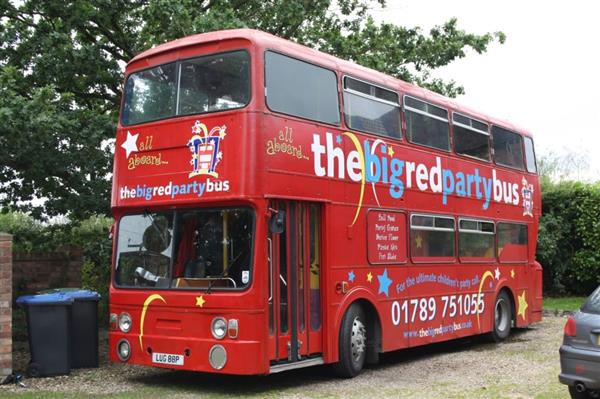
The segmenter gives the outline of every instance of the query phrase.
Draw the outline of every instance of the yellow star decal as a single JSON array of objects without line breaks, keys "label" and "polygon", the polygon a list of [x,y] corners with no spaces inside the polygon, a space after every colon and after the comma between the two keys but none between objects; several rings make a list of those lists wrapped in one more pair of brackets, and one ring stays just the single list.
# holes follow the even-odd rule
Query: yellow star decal
[{"label": "yellow star decal", "polygon": [[391,157],[393,157],[394,153],[394,151],[391,145],[390,147],[389,145],[388,150],[388,155]]},{"label": "yellow star decal", "polygon": [[515,276],[515,272],[513,268],[510,273],[512,279],[513,278],[514,280]]},{"label": "yellow star decal", "polygon": [[373,276],[371,272],[370,271],[367,275],[367,280],[368,282],[372,282]]},{"label": "yellow star decal", "polygon": [[418,248],[422,248],[422,238],[420,234],[418,234],[416,238],[416,247]]},{"label": "yellow star decal", "polygon": [[524,290],[522,294],[518,296],[518,315],[522,317],[524,321],[525,319],[526,321],[526,309],[528,308],[528,304],[525,297],[526,293]]},{"label": "yellow star decal", "polygon": [[199,296],[197,297],[196,298],[196,306],[198,306],[202,308],[205,302],[206,302],[203,297],[204,296]]}]

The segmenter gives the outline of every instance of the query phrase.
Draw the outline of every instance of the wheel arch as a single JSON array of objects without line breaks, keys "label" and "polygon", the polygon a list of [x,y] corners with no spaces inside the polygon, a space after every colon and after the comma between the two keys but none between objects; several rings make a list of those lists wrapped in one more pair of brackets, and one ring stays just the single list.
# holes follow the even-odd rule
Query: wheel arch
[{"label": "wheel arch", "polygon": [[511,288],[507,285],[502,285],[504,286],[501,286],[496,295],[496,297],[502,293],[502,292],[506,292],[510,301],[511,309],[511,320],[513,324],[513,326],[516,326],[516,320],[517,320],[516,316],[515,299],[514,294]]},{"label": "wheel arch", "polygon": [[331,353],[328,361],[335,362],[339,360],[339,337],[343,318],[350,307],[356,303],[363,309],[368,327],[368,331],[373,331],[373,337],[367,336],[367,345],[368,349],[367,356],[367,362],[372,363],[377,354],[381,351],[381,341],[382,337],[381,322],[381,315],[375,303],[377,303],[376,299],[372,293],[364,288],[356,288],[347,293],[339,305],[335,315],[333,334],[330,334],[330,343]]}]

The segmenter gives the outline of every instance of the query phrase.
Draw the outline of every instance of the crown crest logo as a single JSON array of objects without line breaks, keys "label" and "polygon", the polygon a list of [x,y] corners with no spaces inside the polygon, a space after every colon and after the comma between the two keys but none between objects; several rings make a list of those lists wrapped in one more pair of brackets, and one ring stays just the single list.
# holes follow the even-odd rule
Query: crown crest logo
[{"label": "crown crest logo", "polygon": [[532,214],[534,204],[533,203],[533,193],[534,191],[533,184],[528,183],[528,182],[523,176],[522,181],[522,191],[521,189],[522,196],[523,216],[533,216],[533,212]]},{"label": "crown crest logo", "polygon": [[215,126],[209,132],[205,124],[197,120],[192,127],[192,136],[187,144],[192,154],[190,162],[193,171],[189,173],[189,177],[201,175],[209,175],[218,178],[219,174],[215,171],[217,166],[223,158],[223,154],[219,149],[220,144],[226,135],[226,126]]}]

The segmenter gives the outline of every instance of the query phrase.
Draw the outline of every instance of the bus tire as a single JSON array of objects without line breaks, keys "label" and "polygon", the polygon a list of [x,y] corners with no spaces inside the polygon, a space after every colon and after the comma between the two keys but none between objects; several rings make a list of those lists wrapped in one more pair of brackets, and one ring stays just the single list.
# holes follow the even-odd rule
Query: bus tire
[{"label": "bus tire", "polygon": [[501,291],[496,298],[494,306],[494,322],[492,332],[489,334],[493,342],[500,342],[506,339],[510,335],[512,320],[512,307],[510,299],[506,291]]},{"label": "bus tire", "polygon": [[349,308],[344,315],[340,329],[339,340],[339,361],[335,364],[334,369],[337,375],[344,378],[350,378],[359,374],[363,368],[365,364],[367,352],[367,326],[364,311],[358,303],[353,303]]}]

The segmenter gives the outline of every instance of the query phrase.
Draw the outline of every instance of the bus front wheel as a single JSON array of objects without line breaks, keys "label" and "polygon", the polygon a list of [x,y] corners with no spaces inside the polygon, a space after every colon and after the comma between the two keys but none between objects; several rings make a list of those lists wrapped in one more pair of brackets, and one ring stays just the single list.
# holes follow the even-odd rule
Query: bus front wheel
[{"label": "bus front wheel", "polygon": [[339,338],[339,361],[334,367],[337,374],[342,377],[347,378],[354,377],[360,373],[365,364],[367,347],[367,326],[364,311],[358,303],[353,303],[346,312],[342,321]]},{"label": "bus front wheel", "polygon": [[494,325],[491,334],[491,339],[495,342],[500,342],[506,339],[510,333],[512,321],[512,308],[510,299],[506,291],[501,291],[496,298],[494,306]]}]

